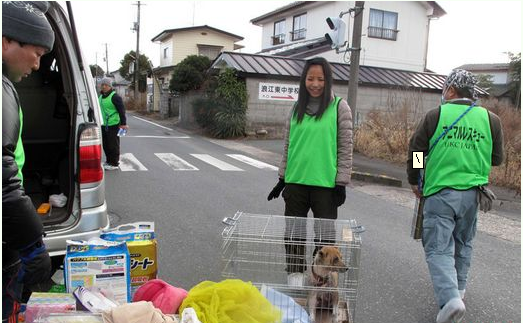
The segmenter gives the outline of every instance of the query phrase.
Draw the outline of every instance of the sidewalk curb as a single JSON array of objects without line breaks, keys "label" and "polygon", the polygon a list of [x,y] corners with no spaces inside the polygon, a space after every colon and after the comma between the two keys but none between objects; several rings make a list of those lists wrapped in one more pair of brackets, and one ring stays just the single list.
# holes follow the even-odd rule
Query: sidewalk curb
[{"label": "sidewalk curb", "polygon": [[351,177],[354,180],[379,184],[396,187],[402,187],[402,181],[396,178],[384,175],[380,175],[363,172],[353,171]]}]

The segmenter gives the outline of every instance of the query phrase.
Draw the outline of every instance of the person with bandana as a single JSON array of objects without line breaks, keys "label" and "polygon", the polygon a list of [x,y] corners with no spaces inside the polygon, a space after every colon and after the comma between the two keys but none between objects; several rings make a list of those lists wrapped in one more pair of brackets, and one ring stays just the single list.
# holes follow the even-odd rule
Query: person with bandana
[{"label": "person with bandana", "polygon": [[[450,323],[458,322],[463,318],[466,308],[463,302],[472,255],[472,244],[476,231],[478,208],[478,187],[488,184],[491,167],[500,165],[503,160],[503,133],[500,119],[497,115],[476,104],[477,96],[475,89],[476,79],[470,72],[456,68],[447,77],[443,86],[442,102],[439,107],[428,112],[418,126],[410,140],[407,167],[408,180],[415,195],[424,199],[422,241],[437,303],[440,308],[436,318],[436,323]],[[413,152],[423,152],[425,159],[423,176],[419,169],[413,167]]]}]

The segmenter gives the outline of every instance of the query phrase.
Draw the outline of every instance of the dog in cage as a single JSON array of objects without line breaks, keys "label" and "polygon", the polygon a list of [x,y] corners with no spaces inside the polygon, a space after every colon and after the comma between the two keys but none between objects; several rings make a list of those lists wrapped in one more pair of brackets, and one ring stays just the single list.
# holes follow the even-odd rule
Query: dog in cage
[{"label": "dog in cage", "polygon": [[[337,290],[338,286],[338,273],[347,271],[347,267],[343,261],[341,253],[337,247],[333,246],[324,246],[318,251],[314,257],[308,281],[308,285],[312,287],[307,299],[310,321],[314,323],[316,320],[316,311],[319,309],[328,309],[332,308],[332,322],[337,322],[339,315],[339,294]],[[329,290],[321,290],[325,288]]]}]

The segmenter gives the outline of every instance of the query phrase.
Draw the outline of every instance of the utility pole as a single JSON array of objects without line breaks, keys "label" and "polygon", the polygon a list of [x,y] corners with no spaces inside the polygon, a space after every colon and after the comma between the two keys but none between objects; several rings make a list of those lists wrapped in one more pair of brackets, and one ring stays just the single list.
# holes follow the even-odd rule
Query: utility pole
[{"label": "utility pole", "polygon": [[106,42],[105,45],[105,53],[106,69],[106,73],[107,77],[109,75],[108,58],[108,47]]},{"label": "utility pole", "polygon": [[351,51],[350,66],[350,71],[348,91],[348,103],[352,111],[353,125],[355,129],[356,124],[357,112],[357,94],[359,79],[359,65],[361,46],[362,23],[363,17],[364,1],[356,1],[354,11],[354,18],[353,35]]},{"label": "utility pole", "polygon": [[136,58],[135,62],[134,79],[135,86],[134,93],[134,99],[135,105],[137,108],[138,104],[138,99],[139,85],[138,87],[139,79],[139,56],[140,58],[139,50],[139,46],[140,24],[140,5],[141,7],[140,1],[137,1],[137,14],[137,21],[134,26],[134,30],[135,30],[137,35],[136,42]]}]

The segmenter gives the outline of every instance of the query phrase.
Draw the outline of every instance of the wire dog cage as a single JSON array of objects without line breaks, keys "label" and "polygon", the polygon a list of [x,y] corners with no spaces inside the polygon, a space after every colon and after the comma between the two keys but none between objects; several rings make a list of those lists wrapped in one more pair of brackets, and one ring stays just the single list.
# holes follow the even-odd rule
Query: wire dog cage
[{"label": "wire dog cage", "polygon": [[225,227],[222,233],[222,278],[235,278],[251,282],[258,287],[267,299],[282,310],[283,322],[354,323],[360,262],[361,239],[360,234],[364,229],[356,224],[356,220],[335,220],[264,215],[237,212],[232,218],[228,217],[223,220]]}]

